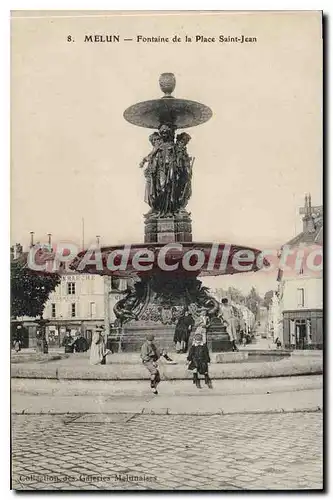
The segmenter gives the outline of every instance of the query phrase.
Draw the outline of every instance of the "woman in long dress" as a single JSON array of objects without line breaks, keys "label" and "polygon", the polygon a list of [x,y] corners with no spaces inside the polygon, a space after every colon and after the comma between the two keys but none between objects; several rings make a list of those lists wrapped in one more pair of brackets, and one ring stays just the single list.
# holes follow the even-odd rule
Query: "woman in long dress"
[{"label": "woman in long dress", "polygon": [[94,365],[105,364],[106,349],[103,331],[102,327],[96,327],[95,331],[93,335],[92,340],[90,354],[90,364]]}]

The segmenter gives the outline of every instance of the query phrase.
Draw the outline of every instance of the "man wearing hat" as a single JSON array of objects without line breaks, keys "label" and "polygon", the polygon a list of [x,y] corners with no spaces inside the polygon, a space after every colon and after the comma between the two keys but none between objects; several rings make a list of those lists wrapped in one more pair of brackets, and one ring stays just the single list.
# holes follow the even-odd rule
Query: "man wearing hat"
[{"label": "man wearing hat", "polygon": [[154,334],[147,334],[146,339],[141,348],[141,358],[144,365],[150,373],[150,378],[151,382],[150,385],[152,390],[154,394],[158,394],[157,386],[160,381],[160,374],[159,374],[157,362],[161,355],[159,350],[154,343]]},{"label": "man wearing hat", "polygon": [[162,356],[168,361],[173,361],[164,351],[160,352],[154,342],[154,334],[147,334],[146,339],[141,348],[141,358],[144,365],[150,373],[150,385],[152,390],[154,394],[158,394],[157,387],[160,381],[160,376],[157,363],[158,359]]}]

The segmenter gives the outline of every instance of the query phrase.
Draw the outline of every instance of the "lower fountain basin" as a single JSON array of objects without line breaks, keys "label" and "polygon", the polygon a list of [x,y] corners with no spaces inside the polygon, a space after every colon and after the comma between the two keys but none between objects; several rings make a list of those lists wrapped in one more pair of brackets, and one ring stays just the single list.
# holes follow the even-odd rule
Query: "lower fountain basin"
[{"label": "lower fountain basin", "polygon": [[216,353],[213,360],[217,363],[248,363],[273,362],[282,360],[290,357],[290,352],[284,351],[251,351],[242,350],[238,352]]}]

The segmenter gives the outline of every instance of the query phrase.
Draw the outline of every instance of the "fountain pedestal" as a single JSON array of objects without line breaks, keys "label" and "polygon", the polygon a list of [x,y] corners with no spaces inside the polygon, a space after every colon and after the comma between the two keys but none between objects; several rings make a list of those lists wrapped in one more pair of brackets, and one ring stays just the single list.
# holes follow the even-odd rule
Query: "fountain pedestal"
[{"label": "fountain pedestal", "polygon": [[230,340],[225,326],[223,326],[221,319],[218,317],[212,317],[210,321],[210,325],[207,332],[207,340],[208,348],[213,352],[217,352],[232,351],[232,344]]},{"label": "fountain pedestal", "polygon": [[144,239],[145,243],[165,243],[165,244],[173,242],[192,242],[192,223],[190,215],[185,211],[168,217],[157,217],[153,214],[147,214],[145,217],[145,230]]},{"label": "fountain pedestal", "polygon": [[[160,349],[165,349],[171,354],[175,349],[175,345],[173,341],[175,325],[164,325],[160,323],[151,323],[139,320],[139,321],[128,323],[124,326],[122,332],[113,336],[112,345],[114,351],[118,353],[120,341],[120,352],[139,352],[148,332],[154,334],[155,340]],[[219,319],[219,322],[214,321],[207,330],[207,344],[210,352],[223,352],[232,351],[232,344],[229,339],[226,329]],[[191,345],[192,338],[195,332],[190,335],[189,345]]]}]

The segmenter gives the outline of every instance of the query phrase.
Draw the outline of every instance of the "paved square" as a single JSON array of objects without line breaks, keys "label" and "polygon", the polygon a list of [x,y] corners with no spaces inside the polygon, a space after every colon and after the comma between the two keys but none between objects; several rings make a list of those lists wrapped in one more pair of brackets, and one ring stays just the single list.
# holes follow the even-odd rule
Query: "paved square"
[{"label": "paved square", "polygon": [[13,427],[12,466],[13,488],[18,490],[45,489],[63,490],[70,489],[146,490],[157,489],[224,490],[283,489],[322,489],[322,413],[289,413],[283,414],[232,415],[221,416],[141,415],[58,415],[13,415],[12,423]]}]

